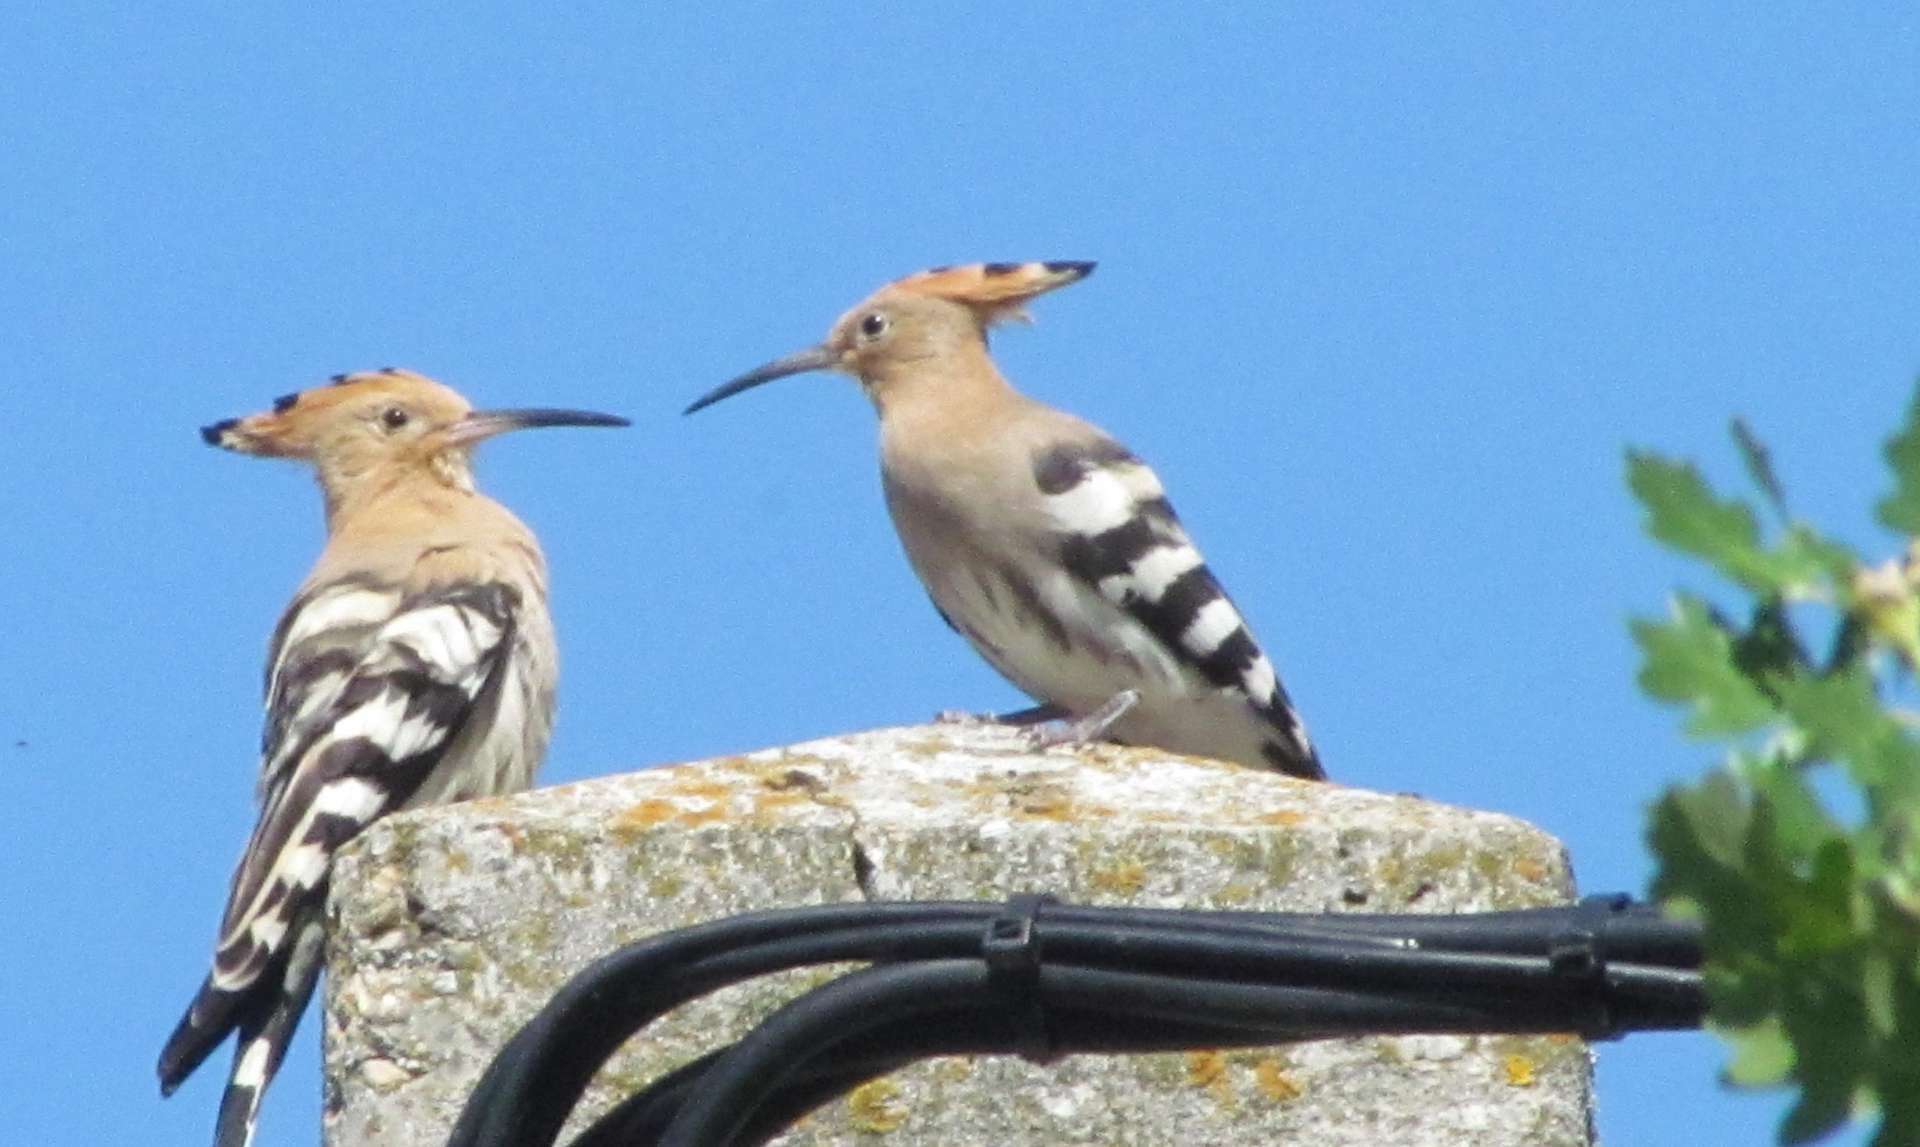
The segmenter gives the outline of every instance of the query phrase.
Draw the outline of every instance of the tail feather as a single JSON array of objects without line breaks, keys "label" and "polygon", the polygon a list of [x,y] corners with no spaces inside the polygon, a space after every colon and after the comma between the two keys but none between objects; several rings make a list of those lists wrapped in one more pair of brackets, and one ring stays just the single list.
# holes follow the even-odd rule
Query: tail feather
[{"label": "tail feather", "polygon": [[216,1124],[215,1147],[247,1147],[252,1141],[261,1101],[267,1088],[281,1064],[292,1037],[314,991],[324,960],[324,927],[319,912],[307,912],[296,923],[294,944],[277,983],[262,982],[262,1004],[239,1022],[233,1063]]},{"label": "tail feather", "polygon": [[243,994],[219,989],[210,976],[204,983],[164,1046],[159,1058],[157,1069],[162,1096],[170,1096],[208,1057],[225,1039],[238,1022],[233,1014],[244,998]]},{"label": "tail feather", "polygon": [[237,1036],[233,1063],[216,1122],[215,1147],[249,1147],[263,1095],[279,1067],[298,1024],[314,992],[324,961],[324,926],[321,908],[316,904],[301,909],[291,923],[291,941],[283,961],[239,990],[222,989],[209,977],[166,1044],[159,1059],[158,1072],[163,1096],[172,1094],[232,1032]]}]

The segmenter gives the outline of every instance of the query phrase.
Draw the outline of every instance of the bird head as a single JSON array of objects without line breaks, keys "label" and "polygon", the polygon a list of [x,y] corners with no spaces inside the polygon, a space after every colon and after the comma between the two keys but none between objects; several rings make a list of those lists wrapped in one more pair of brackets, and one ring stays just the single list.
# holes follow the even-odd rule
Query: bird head
[{"label": "bird head", "polygon": [[833,326],[825,342],[759,366],[704,395],[685,410],[689,414],[731,396],[779,378],[813,371],[836,370],[856,377],[877,401],[881,390],[931,364],[958,355],[983,353],[988,330],[997,322],[1025,318],[1024,305],[1034,297],[1085,278],[1096,266],[1091,262],[1030,262],[1026,263],[981,263],[923,271],[886,285],[843,315]]},{"label": "bird head", "polygon": [[209,424],[200,431],[205,442],[244,454],[305,460],[314,464],[331,495],[374,473],[415,467],[455,480],[467,472],[467,451],[476,443],[506,431],[545,426],[626,426],[626,419],[600,413],[542,408],[476,411],[463,396],[446,386],[412,371],[389,369],[334,376],[329,384],[280,397],[268,411]]}]

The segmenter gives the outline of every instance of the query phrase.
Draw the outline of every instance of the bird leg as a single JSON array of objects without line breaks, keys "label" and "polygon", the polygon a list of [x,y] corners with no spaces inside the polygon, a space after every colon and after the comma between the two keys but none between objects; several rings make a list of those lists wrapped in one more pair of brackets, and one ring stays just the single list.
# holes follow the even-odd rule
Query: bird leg
[{"label": "bird leg", "polygon": [[1068,715],[1064,709],[1050,704],[1043,704],[1006,713],[975,713],[960,709],[942,710],[933,717],[936,724],[996,724],[1023,728],[1047,722],[1064,721]]},{"label": "bird leg", "polygon": [[1051,720],[1026,728],[1023,732],[1034,748],[1045,748],[1059,745],[1091,742],[1101,739],[1111,727],[1139,703],[1141,695],[1134,689],[1123,689],[1087,716],[1074,720]]},{"label": "bird leg", "polygon": [[994,719],[1000,724],[1019,727],[1028,727],[1051,722],[1065,721],[1069,715],[1065,709],[1051,704],[1040,704],[1033,707],[995,715]]}]

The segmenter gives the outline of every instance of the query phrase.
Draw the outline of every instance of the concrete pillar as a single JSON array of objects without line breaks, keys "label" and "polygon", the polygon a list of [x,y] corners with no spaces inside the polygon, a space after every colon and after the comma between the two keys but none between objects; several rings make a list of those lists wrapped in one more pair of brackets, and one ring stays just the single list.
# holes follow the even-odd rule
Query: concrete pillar
[{"label": "concrete pillar", "polygon": [[[754,909],[870,899],[1002,899],[1014,891],[1050,891],[1073,903],[1282,910],[1451,912],[1561,904],[1573,894],[1565,853],[1555,840],[1515,819],[1142,750],[1099,746],[1032,751],[1013,730],[944,725],[877,731],[408,814],[381,821],[342,856],[334,881],[327,1009],[327,1142],[333,1147],[438,1147],[490,1056],[576,971],[619,945],[646,935]],[[1317,1042],[1253,1051],[1071,1059],[1043,1068],[1010,1058],[934,1060],[870,1085],[814,1114],[781,1142],[929,1147],[955,1145],[1472,1144],[1476,1147],[1570,1147],[1591,1142],[1591,1069],[1586,1045],[1573,1038],[1417,1036]],[[572,1129],[655,1076],[739,1033],[823,973],[789,975],[732,989],[673,1015],[624,1050],[597,1081]]]}]

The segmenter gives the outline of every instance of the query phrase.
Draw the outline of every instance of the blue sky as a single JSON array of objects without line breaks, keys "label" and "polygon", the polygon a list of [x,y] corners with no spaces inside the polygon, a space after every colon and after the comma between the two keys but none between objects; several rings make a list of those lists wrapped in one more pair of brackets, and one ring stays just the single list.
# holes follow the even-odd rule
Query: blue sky
[{"label": "blue sky", "polygon": [[[481,479],[544,537],[566,659],[562,720],[543,779],[551,783],[1020,699],[941,626],[900,556],[878,496],[871,411],[844,380],[795,380],[687,421],[681,405],[739,370],[818,338],[841,309],[886,279],[929,265],[980,259],[1099,259],[1102,269],[996,341],[1002,365],[1027,391],[1101,422],[1148,458],[1278,663],[1339,781],[1515,813],[1564,838],[1586,890],[1644,890],[1647,802],[1709,759],[1636,691],[1625,620],[1696,574],[1644,541],[1622,482],[1621,448],[1643,443],[1737,473],[1723,428],[1738,412],[1769,440],[1797,509],[1878,550],[1867,507],[1885,484],[1877,453],[1920,373],[1920,131],[1915,16],[1893,7],[1792,13],[1626,5],[1565,16],[1033,4],[1013,7],[719,5],[672,17],[634,6],[346,8],[277,13],[11,5],[0,22],[0,347],[15,365],[0,392],[0,615],[15,619],[0,664],[0,901],[15,929],[0,950],[0,1142],[201,1145],[209,1134],[225,1057],[162,1105],[152,1059],[200,975],[231,864],[250,825],[260,659],[274,618],[320,545],[319,501],[301,471],[210,452],[194,429],[341,370],[404,364],[445,379],[486,405],[593,405],[634,416],[630,432],[530,434],[487,448]],[[1600,1123],[1610,1144],[1762,1142],[1782,1103],[1718,1091],[1710,1039],[1664,1035],[1601,1050]],[[317,1141],[317,1024],[309,1023],[266,1108],[263,1143]]]}]

